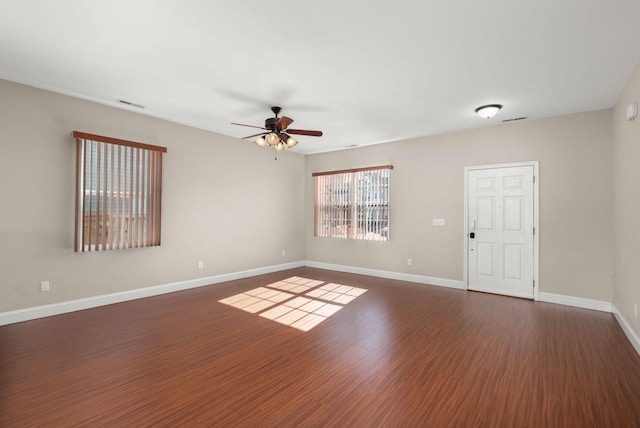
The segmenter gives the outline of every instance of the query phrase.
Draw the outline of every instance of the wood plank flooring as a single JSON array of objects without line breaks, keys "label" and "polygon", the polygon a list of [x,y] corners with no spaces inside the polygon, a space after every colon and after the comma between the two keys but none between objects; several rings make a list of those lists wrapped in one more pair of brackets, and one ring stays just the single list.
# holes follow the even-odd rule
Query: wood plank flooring
[{"label": "wood plank flooring", "polygon": [[[66,426],[115,427],[176,426],[271,427],[640,427],[640,359],[611,314],[519,299],[309,268],[300,268],[211,286],[0,327],[0,427],[55,427]],[[307,332],[217,302],[221,299],[292,276],[297,276],[363,288],[368,291]]]}]

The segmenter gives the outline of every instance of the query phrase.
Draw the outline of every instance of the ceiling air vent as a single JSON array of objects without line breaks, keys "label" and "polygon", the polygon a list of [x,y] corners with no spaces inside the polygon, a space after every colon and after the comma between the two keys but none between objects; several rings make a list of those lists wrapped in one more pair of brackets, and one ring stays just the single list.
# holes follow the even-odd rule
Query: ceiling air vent
[{"label": "ceiling air vent", "polygon": [[143,109],[145,108],[145,106],[138,104],[125,100],[120,99],[119,101],[118,99],[118,103],[124,104],[129,106],[138,108]]},{"label": "ceiling air vent", "polygon": [[502,121],[503,123],[515,121],[524,120],[528,118],[527,116],[523,116],[521,117],[506,119]]}]

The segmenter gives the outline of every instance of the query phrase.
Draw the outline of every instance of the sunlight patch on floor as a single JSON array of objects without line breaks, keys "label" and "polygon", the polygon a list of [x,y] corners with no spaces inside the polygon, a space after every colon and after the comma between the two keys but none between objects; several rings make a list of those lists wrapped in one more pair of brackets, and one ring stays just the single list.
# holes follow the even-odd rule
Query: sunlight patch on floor
[{"label": "sunlight patch on floor", "polygon": [[250,313],[259,313],[260,316],[303,331],[308,331],[340,310],[344,306],[368,290],[361,288],[332,283],[326,283],[322,281],[298,277],[290,278],[219,300],[219,302]]}]

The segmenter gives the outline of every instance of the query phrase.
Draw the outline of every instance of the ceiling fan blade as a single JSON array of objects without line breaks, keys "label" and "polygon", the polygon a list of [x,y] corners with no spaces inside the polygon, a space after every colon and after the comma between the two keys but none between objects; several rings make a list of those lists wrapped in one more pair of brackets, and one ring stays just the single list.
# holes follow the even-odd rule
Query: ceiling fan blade
[{"label": "ceiling fan blade", "polygon": [[267,130],[267,128],[257,126],[249,125],[238,123],[232,123],[230,124],[235,125],[249,127],[254,128]]},{"label": "ceiling fan blade", "polygon": [[323,131],[309,130],[291,129],[287,129],[287,133],[292,134],[302,135],[313,136],[319,137],[323,135]]},{"label": "ceiling fan blade", "polygon": [[280,118],[279,118],[276,124],[276,127],[281,130],[286,130],[288,126],[292,123],[293,123],[293,119],[292,119],[288,117],[284,116]]},{"label": "ceiling fan blade", "polygon": [[265,133],[263,132],[260,133],[244,137],[240,138],[243,139],[251,138],[253,137],[265,135]]}]

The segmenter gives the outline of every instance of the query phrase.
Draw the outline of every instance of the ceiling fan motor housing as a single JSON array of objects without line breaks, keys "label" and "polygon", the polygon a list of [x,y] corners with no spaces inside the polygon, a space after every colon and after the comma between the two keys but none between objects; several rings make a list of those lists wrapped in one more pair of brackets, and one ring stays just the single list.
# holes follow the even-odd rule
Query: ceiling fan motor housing
[{"label": "ceiling fan motor housing", "polygon": [[278,120],[278,118],[267,118],[265,121],[265,128],[270,129],[268,130],[274,131],[276,127],[276,124]]}]

